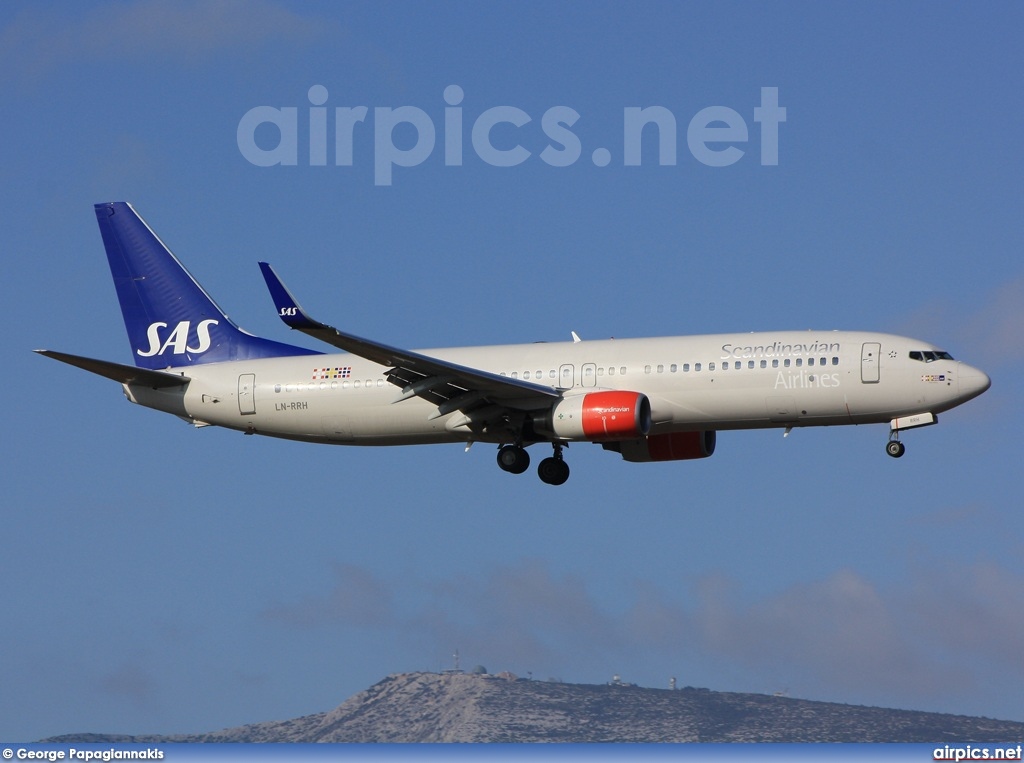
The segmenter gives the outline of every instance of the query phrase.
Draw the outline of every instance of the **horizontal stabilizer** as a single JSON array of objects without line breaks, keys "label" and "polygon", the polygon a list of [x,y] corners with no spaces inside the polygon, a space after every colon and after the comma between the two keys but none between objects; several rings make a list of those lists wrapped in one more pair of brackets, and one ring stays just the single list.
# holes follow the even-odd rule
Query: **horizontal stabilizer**
[{"label": "horizontal stabilizer", "polygon": [[138,384],[147,386],[155,389],[186,385],[191,379],[184,375],[136,367],[49,350],[34,350],[39,354],[52,358],[124,384]]}]

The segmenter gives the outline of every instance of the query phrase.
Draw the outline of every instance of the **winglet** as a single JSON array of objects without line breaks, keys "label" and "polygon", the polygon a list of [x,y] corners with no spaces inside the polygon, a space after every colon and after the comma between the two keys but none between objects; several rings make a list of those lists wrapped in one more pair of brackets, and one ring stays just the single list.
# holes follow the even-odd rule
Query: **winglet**
[{"label": "winglet", "polygon": [[322,324],[307,315],[270,265],[265,262],[258,262],[275,306],[282,321],[291,328],[299,330],[325,328]]}]

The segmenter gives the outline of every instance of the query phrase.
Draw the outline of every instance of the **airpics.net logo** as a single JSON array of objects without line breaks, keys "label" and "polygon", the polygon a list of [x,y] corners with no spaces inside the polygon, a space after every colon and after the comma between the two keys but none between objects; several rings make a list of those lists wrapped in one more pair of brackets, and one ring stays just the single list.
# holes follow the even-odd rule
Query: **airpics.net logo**
[{"label": "airpics.net logo", "polygon": [[[373,140],[374,186],[392,186],[395,167],[412,168],[427,162],[439,142],[437,126],[428,112],[413,105],[373,108],[371,139],[368,106],[335,106],[332,126],[327,87],[317,84],[308,89],[309,112],[300,118],[300,107],[257,106],[244,113],[237,126],[237,145],[244,159],[259,167],[294,166],[300,163],[300,136],[308,138],[308,166],[327,166],[331,146],[335,167],[353,167],[357,145]],[[468,150],[463,135],[468,128],[471,151],[485,165],[504,168],[514,167],[530,160],[535,155],[518,141],[533,142],[534,135],[516,131],[536,130],[533,117],[521,108],[506,105],[490,107],[473,116],[463,113],[464,90],[454,83],[445,88],[441,140],[446,168],[462,166]],[[726,167],[741,161],[752,149],[749,124],[740,112],[724,105],[703,107],[691,117],[686,127],[686,146],[693,159],[709,167]],[[673,112],[663,106],[624,106],[622,122],[622,165],[642,166],[643,135],[656,142],[659,166],[677,165],[677,120]],[[548,144],[537,154],[542,163],[555,168],[569,167],[583,158],[584,148],[578,135],[571,129],[582,117],[574,108],[559,105],[548,108],[541,117],[539,127]],[[779,164],[779,126],[786,121],[786,108],[778,104],[778,87],[761,87],[760,103],[752,109],[752,119],[759,129],[758,153],[760,165],[773,166]],[[613,152],[600,146],[590,151],[590,160],[600,168],[613,162]]]}]

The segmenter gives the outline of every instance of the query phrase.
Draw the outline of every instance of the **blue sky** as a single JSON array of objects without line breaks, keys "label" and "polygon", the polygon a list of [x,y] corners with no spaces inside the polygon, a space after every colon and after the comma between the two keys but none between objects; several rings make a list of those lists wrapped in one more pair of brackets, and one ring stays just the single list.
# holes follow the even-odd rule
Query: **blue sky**
[{"label": "blue sky", "polygon": [[[2,448],[0,738],[14,741],[72,732],[196,732],[326,710],[391,673],[448,668],[457,649],[465,666],[589,684],[621,677],[648,687],[691,686],[1024,720],[1024,533],[1019,484],[1024,299],[1021,5],[676,3],[477,4],[224,2],[5,3],[0,11],[0,83],[4,160],[0,164],[7,411]],[[491,447],[330,448],[199,429],[127,403],[116,385],[32,354],[39,346],[129,363],[127,344],[91,204],[128,199],[233,318],[252,333],[302,343],[278,322],[255,262],[268,259],[314,315],[353,332],[409,348],[568,339],[800,328],[885,330],[931,341],[993,376],[990,392],[907,437],[903,460],[885,457],[886,427],[724,433],[711,460],[636,466],[590,445],[570,448],[573,478],[559,490],[497,470]],[[389,187],[375,182],[377,109],[418,108],[436,129],[435,148],[412,166],[394,166]],[[238,123],[258,106],[297,109],[297,163],[261,168],[242,155]],[[749,131],[734,164],[711,168],[688,148],[687,125],[706,107],[731,108]],[[678,126],[675,163],[663,166],[646,132],[640,166],[624,166],[624,109],[656,105],[672,113]],[[494,127],[492,144],[530,152],[516,167],[494,167],[473,148],[472,125],[493,107],[522,109],[529,123]],[[543,114],[557,106],[576,110],[580,158],[561,168],[544,162]],[[763,88],[775,88],[787,118],[779,127],[777,166],[763,162],[757,109]],[[463,165],[445,164],[445,88],[462,88]],[[327,166],[310,164],[310,88],[327,89]],[[336,166],[334,108],[367,106],[352,135],[352,166]],[[419,134],[407,124],[393,131],[395,151],[414,150]],[[270,151],[277,134],[264,124],[251,139]]]}]

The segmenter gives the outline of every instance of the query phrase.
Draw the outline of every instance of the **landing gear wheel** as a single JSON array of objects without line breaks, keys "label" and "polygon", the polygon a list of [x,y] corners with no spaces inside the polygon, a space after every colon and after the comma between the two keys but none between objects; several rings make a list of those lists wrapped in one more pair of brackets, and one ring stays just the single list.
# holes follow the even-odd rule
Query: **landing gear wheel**
[{"label": "landing gear wheel", "polygon": [[556,485],[560,485],[565,483],[569,477],[570,471],[569,466],[559,457],[554,456],[543,459],[538,466],[538,474],[540,479],[547,484]]},{"label": "landing gear wheel", "polygon": [[886,451],[888,455],[894,458],[899,458],[905,454],[905,447],[902,442],[895,440],[890,440],[886,446]]},{"label": "landing gear wheel", "polygon": [[530,458],[528,452],[520,446],[514,445],[506,445],[499,448],[497,456],[497,462],[500,468],[505,471],[514,474],[520,474],[528,469],[530,462]]}]

